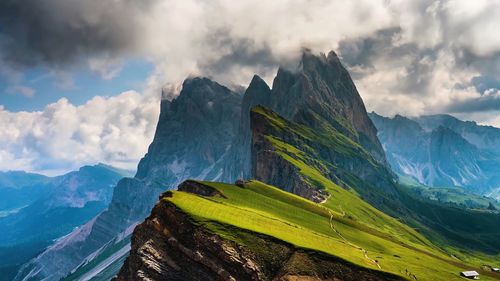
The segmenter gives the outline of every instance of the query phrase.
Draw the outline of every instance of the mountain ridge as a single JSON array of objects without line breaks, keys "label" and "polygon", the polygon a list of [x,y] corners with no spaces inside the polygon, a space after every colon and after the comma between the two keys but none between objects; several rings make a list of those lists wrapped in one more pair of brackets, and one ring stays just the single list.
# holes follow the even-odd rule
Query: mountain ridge
[{"label": "mountain ridge", "polygon": [[[25,191],[30,195],[32,200],[26,201],[23,207],[0,218],[0,259],[4,261],[0,269],[0,280],[12,280],[21,263],[26,262],[35,256],[46,247],[53,244],[55,240],[70,232],[76,227],[84,223],[106,208],[111,199],[112,187],[124,174],[122,170],[99,164],[92,166],[84,166],[79,169],[60,176],[52,177],[38,176],[42,179],[43,185],[37,188],[40,193],[32,192],[32,187],[20,186],[16,190]],[[26,181],[16,181],[21,184]],[[9,200],[8,196],[4,199]]]},{"label": "mountain ridge", "polygon": [[[400,116],[390,118],[371,113],[370,115],[379,130],[379,136],[383,144],[392,167],[397,173],[413,177],[422,184],[437,187],[449,187],[458,186],[480,195],[488,194],[500,185],[500,179],[497,175],[500,171],[498,167],[500,163],[500,149],[496,146],[497,140],[500,145],[500,130],[493,127],[479,126],[473,122],[465,122],[448,115],[425,116],[411,119]],[[489,141],[478,141],[478,139],[484,139]],[[487,136],[481,134],[488,132]]]}]

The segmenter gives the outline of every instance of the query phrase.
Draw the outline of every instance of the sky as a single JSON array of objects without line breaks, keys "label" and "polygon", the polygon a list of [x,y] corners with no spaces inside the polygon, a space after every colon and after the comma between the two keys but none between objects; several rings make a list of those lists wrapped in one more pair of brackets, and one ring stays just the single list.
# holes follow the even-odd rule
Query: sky
[{"label": "sky", "polygon": [[161,88],[177,88],[187,76],[197,75],[206,76],[230,87],[246,86],[255,72],[270,82],[278,67],[294,65],[304,47],[320,53],[335,50],[349,70],[368,109],[387,116],[397,114],[416,116],[425,114],[448,113],[463,119],[500,127],[500,4],[497,0],[446,0],[438,1],[416,0],[279,0],[273,1],[181,0],[76,0],[16,1],[0,1],[0,170],[25,170],[53,175],[77,168],[82,165],[101,162],[133,170],[152,140],[158,116]]}]

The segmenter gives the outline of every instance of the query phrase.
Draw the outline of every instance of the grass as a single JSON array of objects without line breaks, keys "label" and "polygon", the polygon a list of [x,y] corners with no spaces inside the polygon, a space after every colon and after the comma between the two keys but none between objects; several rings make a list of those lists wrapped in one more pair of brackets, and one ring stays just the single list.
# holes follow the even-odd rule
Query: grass
[{"label": "grass", "polygon": [[[460,270],[477,267],[477,265],[464,265],[435,248],[422,236],[410,228],[368,206],[364,210],[376,221],[385,221],[389,227],[380,229],[347,218],[338,212],[332,212],[328,203],[317,204],[257,181],[251,181],[242,188],[230,184],[202,182],[224,194],[226,198],[212,197],[205,197],[178,191],[173,191],[173,196],[165,199],[173,203],[182,210],[192,216],[194,220],[221,236],[239,243],[238,235],[216,226],[220,224],[229,225],[239,228],[271,236],[294,245],[298,248],[314,250],[338,257],[348,262],[368,268],[380,270],[405,277],[406,270],[417,276],[419,280],[462,280],[457,275]],[[389,235],[387,232],[400,230],[402,235]],[[369,259],[365,257],[360,248],[366,249]],[[372,260],[379,260],[380,269]],[[484,276],[483,280],[495,280]],[[332,229],[330,219],[337,232]],[[346,210],[352,209],[347,205]]]},{"label": "grass", "polygon": [[410,177],[404,176],[399,177],[402,186],[406,188],[411,193],[430,200],[449,204],[450,206],[454,206],[464,208],[480,210],[488,210],[490,203],[495,209],[500,210],[500,203],[494,199],[489,197],[473,194],[458,187],[430,187],[420,184]]}]

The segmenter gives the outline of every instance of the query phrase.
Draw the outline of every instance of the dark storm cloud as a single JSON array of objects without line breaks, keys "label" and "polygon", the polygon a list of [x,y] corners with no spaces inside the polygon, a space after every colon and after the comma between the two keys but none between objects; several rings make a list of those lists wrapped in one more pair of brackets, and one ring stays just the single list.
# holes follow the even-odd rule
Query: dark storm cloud
[{"label": "dark storm cloud", "polygon": [[500,80],[499,80],[494,77],[485,75],[486,76],[477,76],[472,78],[471,82],[479,93],[483,94],[489,90],[500,90]]},{"label": "dark storm cloud", "polygon": [[465,100],[453,103],[452,103],[446,108],[448,112],[455,113],[468,113],[479,112],[492,111],[496,111],[500,110],[500,95],[495,94],[499,92],[495,92],[494,94],[486,95],[478,98]]},{"label": "dark storm cloud", "polygon": [[242,69],[252,69],[253,72],[264,76],[273,73],[278,65],[284,62],[272,53],[271,47],[267,44],[258,45],[253,39],[242,37],[233,37],[225,30],[219,30],[207,36],[210,43],[210,47],[216,55],[211,58],[206,58],[198,62],[198,66],[201,72],[216,80],[224,81],[230,84],[229,86],[235,89],[240,88],[238,82],[242,82],[246,83],[248,81],[239,81],[235,83],[230,82],[236,77],[240,75]]},{"label": "dark storm cloud", "polygon": [[89,0],[84,1],[70,0],[48,0],[44,1],[32,0],[19,1],[9,0],[0,1],[0,51],[3,61],[17,67],[30,67],[38,64],[61,65],[73,62],[84,56],[99,54],[114,55],[126,51],[130,48],[137,32],[135,28],[138,14],[147,11],[153,1],[111,1]]},{"label": "dark storm cloud", "polygon": [[384,64],[396,67],[404,67],[406,74],[402,79],[391,85],[392,90],[410,95],[415,94],[419,95],[428,93],[429,87],[432,77],[432,70],[438,48],[433,49],[425,48],[421,49],[414,43],[404,43],[400,44],[397,42],[402,32],[401,28],[397,27],[384,29],[366,37],[357,38],[344,40],[339,43],[339,51],[345,64],[351,68],[354,78],[360,79],[367,75],[380,70],[376,69],[376,65]]},{"label": "dark storm cloud", "polygon": [[483,76],[488,77],[491,79],[500,80],[500,51],[495,52],[488,55],[478,55],[466,48],[458,49],[460,48],[454,48],[453,52],[456,59],[457,67],[464,68],[468,68],[474,70],[478,72]]},{"label": "dark storm cloud", "polygon": [[224,72],[226,69],[238,66],[248,66],[268,68],[272,68],[279,64],[279,60],[273,54],[270,46],[266,44],[259,46],[251,38],[234,38],[226,31],[220,30],[207,37],[211,43],[211,47],[215,50],[222,50],[222,54],[216,58],[203,63],[199,67],[212,73]]},{"label": "dark storm cloud", "polygon": [[375,33],[366,37],[349,39],[339,42],[339,52],[341,53],[344,63],[350,66],[359,66],[365,68],[374,68],[373,60],[384,53],[394,53],[400,49],[390,48],[393,44],[393,37],[399,35],[402,29],[395,27],[378,31]]}]

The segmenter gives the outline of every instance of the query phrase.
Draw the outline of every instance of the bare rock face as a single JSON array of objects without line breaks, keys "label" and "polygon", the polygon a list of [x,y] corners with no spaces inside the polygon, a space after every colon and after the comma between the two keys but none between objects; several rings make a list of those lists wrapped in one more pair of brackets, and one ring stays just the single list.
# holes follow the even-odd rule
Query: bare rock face
[{"label": "bare rock face", "polygon": [[250,127],[250,112],[251,108],[257,105],[264,105],[269,106],[271,94],[271,90],[264,80],[255,74],[244,94],[241,106],[241,116],[239,122],[237,133],[227,154],[219,165],[222,172],[221,178],[216,179],[231,182],[240,178],[248,179],[252,177],[251,172],[250,154],[251,140],[252,133]]},{"label": "bare rock face", "polygon": [[192,180],[186,180],[178,186],[178,190],[191,193],[209,197],[219,197],[226,198],[225,196],[214,188],[208,186]]},{"label": "bare rock face", "polygon": [[288,192],[290,192],[317,203],[321,202],[327,199],[328,194],[312,186],[301,176],[298,168],[287,161],[277,153],[275,148],[265,137],[265,133],[268,129],[267,121],[260,115],[256,114],[252,114],[252,125],[254,133],[252,139],[252,173],[255,179],[280,188]]},{"label": "bare rock face", "polygon": [[[131,252],[115,281],[132,281],[143,280],[154,281],[161,280],[184,281],[246,281],[273,280],[278,281],[307,280],[361,280],[401,280],[397,277],[348,264],[331,256],[311,251],[296,250],[293,246],[270,237],[251,232],[239,231],[234,233],[245,239],[252,242],[252,249],[235,243],[209,231],[201,225],[196,223],[172,203],[160,199],[149,217],[134,230]],[[190,182],[181,184],[192,192],[199,191],[203,194],[207,194],[201,185],[193,189]],[[232,227],[225,225],[220,225],[220,227]],[[162,196],[172,196],[166,193]]]}]

